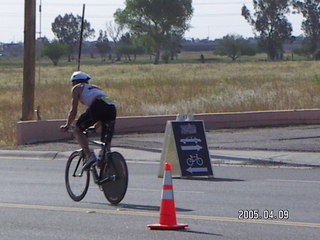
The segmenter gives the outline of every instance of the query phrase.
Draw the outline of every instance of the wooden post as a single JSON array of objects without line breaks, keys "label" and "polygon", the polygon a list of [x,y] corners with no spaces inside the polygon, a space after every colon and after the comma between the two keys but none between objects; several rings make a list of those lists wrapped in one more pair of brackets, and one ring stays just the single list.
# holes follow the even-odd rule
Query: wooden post
[{"label": "wooden post", "polygon": [[22,121],[31,120],[34,118],[34,98],[35,92],[34,94],[35,88],[35,60],[36,48],[35,50],[36,43],[35,39],[36,7],[36,0],[25,0],[25,11],[24,34],[24,60],[23,83],[22,106]]}]

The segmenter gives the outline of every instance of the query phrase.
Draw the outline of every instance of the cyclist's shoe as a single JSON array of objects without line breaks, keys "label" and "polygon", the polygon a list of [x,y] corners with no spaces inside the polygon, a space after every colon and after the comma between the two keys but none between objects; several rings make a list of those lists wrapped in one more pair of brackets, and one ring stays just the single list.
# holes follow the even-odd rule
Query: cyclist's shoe
[{"label": "cyclist's shoe", "polygon": [[83,166],[83,170],[85,170],[89,169],[92,164],[97,161],[97,159],[94,153],[95,152],[91,152],[91,154],[89,158],[86,158],[86,159]]}]

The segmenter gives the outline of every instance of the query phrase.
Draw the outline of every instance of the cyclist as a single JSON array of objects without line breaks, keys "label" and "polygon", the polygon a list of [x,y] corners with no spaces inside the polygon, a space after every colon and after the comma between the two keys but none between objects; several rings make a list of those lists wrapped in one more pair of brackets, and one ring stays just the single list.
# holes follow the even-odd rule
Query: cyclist
[{"label": "cyclist", "polygon": [[88,83],[91,78],[87,73],[78,71],[72,74],[70,80],[73,86],[71,91],[72,97],[71,106],[66,123],[60,127],[63,132],[67,131],[75,120],[77,115],[79,102],[80,102],[88,107],[86,111],[82,114],[76,122],[75,131],[74,131],[76,139],[83,150],[86,157],[84,164],[83,169],[88,169],[97,159],[93,151],[89,150],[89,145],[87,137],[84,135],[83,131],[88,128],[95,125],[99,122],[114,121],[116,118],[116,107],[114,102],[108,98],[106,93],[99,87]]}]

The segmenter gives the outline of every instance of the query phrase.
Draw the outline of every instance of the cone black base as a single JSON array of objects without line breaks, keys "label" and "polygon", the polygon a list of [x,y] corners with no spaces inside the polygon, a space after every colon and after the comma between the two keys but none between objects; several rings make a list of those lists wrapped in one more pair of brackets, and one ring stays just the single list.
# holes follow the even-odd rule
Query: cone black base
[{"label": "cone black base", "polygon": [[153,224],[148,224],[150,225],[146,225],[152,230],[174,230],[183,229],[189,226],[187,225],[189,224],[183,224],[169,225]]}]

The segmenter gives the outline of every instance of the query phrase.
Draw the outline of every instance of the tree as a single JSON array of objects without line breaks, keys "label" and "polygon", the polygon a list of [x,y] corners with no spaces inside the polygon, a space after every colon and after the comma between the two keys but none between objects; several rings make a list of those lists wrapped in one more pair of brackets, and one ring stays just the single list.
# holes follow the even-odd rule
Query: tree
[{"label": "tree", "polygon": [[167,49],[170,54],[171,61],[172,60],[174,60],[174,57],[177,57],[178,53],[182,52],[181,51],[182,46],[181,43],[183,39],[183,36],[181,34],[172,32],[169,36]]},{"label": "tree", "polygon": [[289,23],[286,17],[286,14],[289,13],[290,0],[253,0],[253,6],[255,12],[253,17],[248,8],[244,5],[242,8],[242,15],[256,31],[260,33],[260,39],[259,37],[260,44],[267,53],[270,60],[276,59],[277,53],[283,51],[283,43],[288,39],[290,39],[292,28],[291,23]]},{"label": "tree", "polygon": [[133,56],[133,61],[135,61],[138,54],[143,54],[145,49],[143,47],[139,42],[138,39],[133,36],[133,37],[128,33],[127,33],[123,35],[122,36],[116,47],[116,54],[119,56],[125,55],[126,58],[130,61],[132,60],[131,57],[132,54]]},{"label": "tree", "polygon": [[[123,26],[111,21],[108,21],[106,25],[107,33],[113,42],[115,48],[116,48],[119,40],[120,40],[122,32],[123,32]],[[121,56],[117,55],[115,60],[118,61],[120,61],[120,57]]]},{"label": "tree", "polygon": [[107,54],[110,53],[111,49],[111,48],[107,35],[106,31],[102,32],[104,31],[100,30],[98,40],[97,38],[96,47],[97,49],[100,54],[102,61],[105,61]]},{"label": "tree", "polygon": [[42,50],[42,56],[46,56],[53,62],[54,66],[57,66],[59,61],[62,56],[67,55],[68,51],[68,46],[65,44],[58,42],[60,41],[54,40],[52,42],[46,41],[44,43],[44,47]]},{"label": "tree", "polygon": [[309,58],[310,56],[310,46],[309,41],[305,38],[304,38],[301,45],[302,45],[301,47],[293,49],[292,52],[297,55],[303,56]]},{"label": "tree", "polygon": [[294,8],[298,10],[298,12],[302,14],[305,19],[302,23],[302,29],[304,32],[308,41],[307,45],[309,49],[309,53],[313,54],[318,48],[320,44],[320,1],[318,0],[305,0],[304,2],[300,1],[294,0],[293,3]]},{"label": "tree", "polygon": [[193,13],[192,0],[126,0],[126,6],[124,10],[118,9],[114,15],[117,23],[128,28],[134,35],[139,35],[143,37],[147,35],[152,41],[152,45],[150,45],[150,49],[155,53],[155,64],[159,63],[161,47],[165,46],[168,40],[169,33],[175,32],[184,33],[189,27],[188,21],[190,20]]},{"label": "tree", "polygon": [[247,40],[245,40],[242,36],[238,35],[227,35],[222,38],[219,42],[217,47],[214,51],[216,54],[228,56],[229,57],[234,61],[243,55],[251,56],[255,55],[256,51],[255,51],[254,47],[250,46]]},{"label": "tree", "polygon": [[320,60],[320,49],[319,49],[315,51],[314,55],[314,59],[318,61]]},{"label": "tree", "polygon": [[[75,17],[71,14],[66,14],[63,18],[60,14],[59,16],[55,18],[55,20],[52,24],[52,30],[55,36],[58,38],[59,42],[63,43],[68,45],[69,49],[69,60],[76,50],[78,45],[79,45],[81,28],[82,17],[78,15]],[[94,29],[91,29],[90,24],[90,23],[85,20],[84,21],[83,36],[83,40],[94,36]]]},{"label": "tree", "polygon": [[150,55],[150,59],[154,54],[154,48],[155,50],[157,46],[157,42],[149,35],[145,35],[147,34],[143,35],[138,35],[137,38],[139,42],[143,47],[145,49],[146,53]]}]

